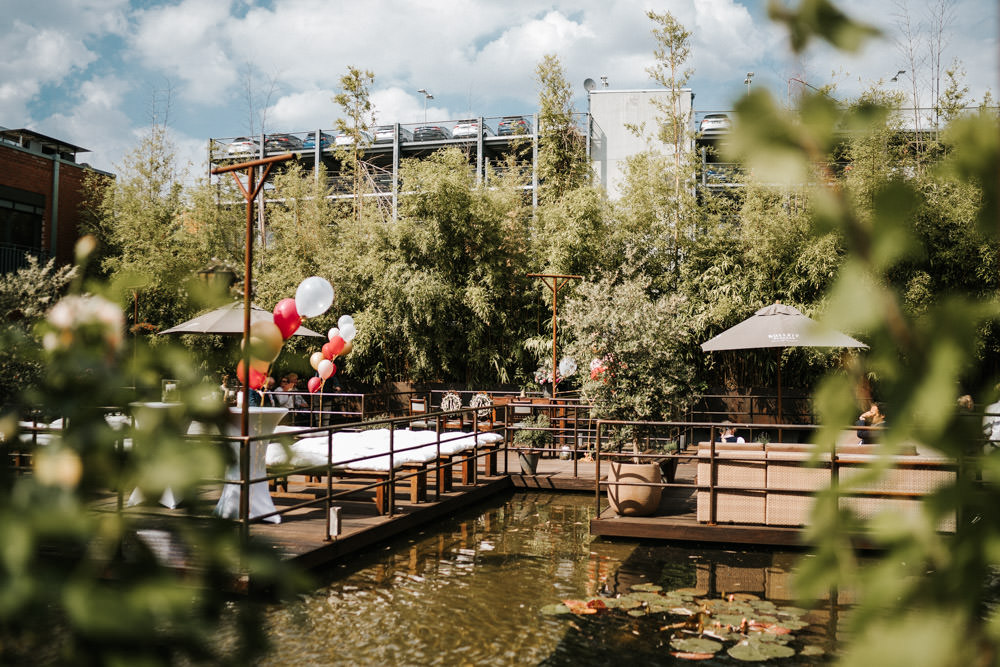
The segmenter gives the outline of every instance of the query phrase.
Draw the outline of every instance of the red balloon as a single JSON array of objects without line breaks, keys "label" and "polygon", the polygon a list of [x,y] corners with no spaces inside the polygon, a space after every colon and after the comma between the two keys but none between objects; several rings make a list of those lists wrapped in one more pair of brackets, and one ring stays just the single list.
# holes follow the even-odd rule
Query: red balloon
[{"label": "red balloon", "polygon": [[332,364],[331,363],[332,367],[331,377],[337,373],[337,368],[336,364]]},{"label": "red balloon", "polygon": [[331,360],[331,361],[337,356],[333,349],[332,343],[328,342],[323,345],[321,349],[324,359]]},{"label": "red balloon", "polygon": [[278,302],[273,311],[273,318],[274,322],[278,327],[284,340],[290,338],[301,325],[302,319],[298,312],[293,298],[286,298]]},{"label": "red balloon", "polygon": [[[260,389],[266,383],[267,373],[259,371],[254,368],[256,360],[251,359],[251,363],[249,383],[250,388],[255,389]],[[242,359],[238,364],[236,369],[237,377],[241,383],[245,383],[244,365]]]},{"label": "red balloon", "polygon": [[314,376],[308,380],[307,386],[309,393],[315,393],[319,391],[322,385],[322,380],[319,376]]},{"label": "red balloon", "polygon": [[326,345],[330,345],[334,356],[339,355],[343,350],[346,344],[345,340],[339,335],[335,335]]}]

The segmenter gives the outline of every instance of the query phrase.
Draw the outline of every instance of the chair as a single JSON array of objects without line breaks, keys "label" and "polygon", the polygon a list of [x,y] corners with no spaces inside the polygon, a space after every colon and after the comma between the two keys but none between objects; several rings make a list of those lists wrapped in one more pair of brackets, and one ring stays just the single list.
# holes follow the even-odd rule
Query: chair
[{"label": "chair", "polygon": [[[426,415],[428,411],[427,406],[427,401],[425,397],[411,397],[409,400],[409,416],[417,416]],[[434,424],[426,419],[411,420],[408,427],[412,430],[433,429]]]},{"label": "chair", "polygon": [[[448,391],[442,398],[440,407],[442,412],[452,412],[462,409],[462,403],[461,398],[455,391]],[[461,430],[463,426],[462,415],[445,416],[444,430]]]},{"label": "chair", "polygon": [[[493,400],[485,393],[480,392],[474,395],[469,402],[469,408],[480,408],[475,411],[476,420],[479,430],[486,431],[492,430],[494,425],[495,415],[493,407]],[[472,413],[469,413],[469,419],[471,420]]]}]

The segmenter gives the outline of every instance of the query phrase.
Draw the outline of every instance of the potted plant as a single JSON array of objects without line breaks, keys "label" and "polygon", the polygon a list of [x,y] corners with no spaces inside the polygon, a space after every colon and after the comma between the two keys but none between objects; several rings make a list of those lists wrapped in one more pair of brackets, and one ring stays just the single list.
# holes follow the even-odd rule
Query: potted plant
[{"label": "potted plant", "polygon": [[[659,506],[662,494],[662,488],[658,486],[632,486],[632,484],[658,484],[662,482],[663,474],[659,462],[639,457],[639,441],[629,426],[619,435],[631,440],[630,446],[633,452],[629,455],[622,454],[610,456],[607,491],[609,502],[615,513],[621,516],[647,516],[655,513]],[[620,439],[617,447],[621,451],[622,443]],[[654,453],[646,450],[643,454]]]},{"label": "potted plant", "polygon": [[538,460],[540,455],[540,450],[551,447],[553,440],[552,432],[548,430],[551,422],[544,412],[525,418],[521,423],[513,438],[512,444],[518,450],[519,462],[523,474],[530,475],[536,474]]}]

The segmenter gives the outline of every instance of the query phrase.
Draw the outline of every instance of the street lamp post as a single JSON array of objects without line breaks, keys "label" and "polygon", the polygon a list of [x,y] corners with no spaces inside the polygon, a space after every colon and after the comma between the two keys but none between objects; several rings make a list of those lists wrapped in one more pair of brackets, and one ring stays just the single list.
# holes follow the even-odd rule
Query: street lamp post
[{"label": "street lamp post", "polygon": [[747,87],[747,93],[749,96],[750,92],[752,79],[754,75],[754,72],[747,72],[746,77],[744,83]]},{"label": "street lamp post", "polygon": [[425,89],[421,88],[416,91],[424,95],[424,122],[427,123],[427,101],[430,99],[434,99],[434,96]]}]

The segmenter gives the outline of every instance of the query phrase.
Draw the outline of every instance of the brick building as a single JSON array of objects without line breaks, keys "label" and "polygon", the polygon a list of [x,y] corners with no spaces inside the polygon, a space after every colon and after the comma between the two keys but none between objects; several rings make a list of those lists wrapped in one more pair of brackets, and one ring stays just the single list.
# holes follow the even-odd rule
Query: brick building
[{"label": "brick building", "polygon": [[79,236],[80,206],[84,199],[83,186],[88,173],[98,173],[110,179],[112,175],[76,161],[77,154],[88,150],[26,129],[0,129],[0,274],[11,271],[23,266],[27,253],[45,260],[55,256],[59,264],[72,262],[74,245]]}]

